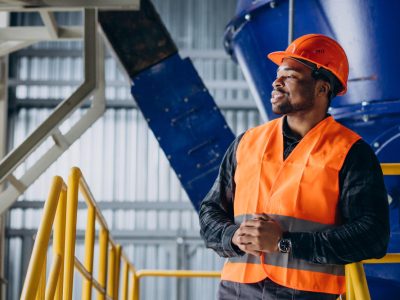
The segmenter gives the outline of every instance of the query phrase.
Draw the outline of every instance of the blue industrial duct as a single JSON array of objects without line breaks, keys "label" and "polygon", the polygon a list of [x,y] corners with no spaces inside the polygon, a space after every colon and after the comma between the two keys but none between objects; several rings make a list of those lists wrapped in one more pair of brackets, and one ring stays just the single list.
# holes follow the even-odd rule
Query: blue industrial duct
[{"label": "blue industrial duct", "polygon": [[132,78],[132,94],[155,136],[182,184],[197,211],[201,201],[210,189],[217,175],[220,163],[225,152],[229,145],[233,141],[234,136],[211,96],[196,71],[190,59],[182,59],[176,54]]},{"label": "blue industrial duct", "polygon": [[141,11],[99,11],[99,22],[113,50],[132,81],[131,92],[138,106],[175,172],[193,204],[194,208],[198,210],[201,201],[209,190],[217,176],[218,169],[223,156],[234,136],[216,104],[195,69],[190,59],[181,59],[174,43],[151,2],[147,0],[141,0]]},{"label": "blue industrial duct", "polygon": [[[343,46],[349,58],[350,68],[348,91],[346,95],[333,100],[330,112],[337,120],[356,131],[372,146],[381,162],[400,162],[399,152],[400,148],[400,95],[398,71],[400,67],[400,56],[397,52],[400,47],[400,28],[398,19],[400,8],[400,1],[396,0],[385,1],[373,0],[296,0],[294,10],[294,25],[293,30],[294,38],[310,33],[320,33],[333,37]],[[289,18],[289,0],[239,0],[237,6],[236,15],[226,28],[224,45],[227,51],[240,65],[261,113],[265,120],[275,118],[270,103],[271,84],[276,76],[276,66],[265,57],[270,52],[284,49],[288,46]],[[371,291],[372,299],[394,299],[400,288],[400,267],[396,265],[365,266]],[[385,178],[390,201],[391,240],[388,252],[400,252],[399,208],[400,192],[400,181],[398,175]]]}]

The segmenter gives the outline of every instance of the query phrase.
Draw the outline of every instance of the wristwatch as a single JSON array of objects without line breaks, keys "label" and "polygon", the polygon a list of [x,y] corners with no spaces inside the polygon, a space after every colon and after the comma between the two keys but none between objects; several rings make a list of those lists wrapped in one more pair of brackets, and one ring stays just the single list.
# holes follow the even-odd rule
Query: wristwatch
[{"label": "wristwatch", "polygon": [[283,238],[279,240],[278,245],[279,252],[284,253],[289,253],[291,251],[292,245],[291,240],[287,238]]}]

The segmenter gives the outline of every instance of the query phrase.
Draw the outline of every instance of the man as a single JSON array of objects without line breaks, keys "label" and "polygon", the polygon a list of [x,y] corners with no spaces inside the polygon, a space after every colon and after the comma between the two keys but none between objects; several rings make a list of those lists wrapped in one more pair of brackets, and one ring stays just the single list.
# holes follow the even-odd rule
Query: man
[{"label": "man", "polygon": [[337,42],[326,36],[318,34],[309,34],[296,39],[285,51],[269,53],[268,57],[279,66],[271,95],[272,111],[282,117],[247,131],[236,139],[228,149],[222,162],[217,180],[201,204],[200,213],[201,234],[207,246],[228,259],[223,268],[218,299],[334,299],[345,291],[344,264],[371,258],[379,258],[385,255],[389,238],[389,222],[387,196],[379,163],[371,148],[354,132],[336,122],[327,112],[331,99],[337,95],[342,95],[347,91],[348,63],[345,52]]}]

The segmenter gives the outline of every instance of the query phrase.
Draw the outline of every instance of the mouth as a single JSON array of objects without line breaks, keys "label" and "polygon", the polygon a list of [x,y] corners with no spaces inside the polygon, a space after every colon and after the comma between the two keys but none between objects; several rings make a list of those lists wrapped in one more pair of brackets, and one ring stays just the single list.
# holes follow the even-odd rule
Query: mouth
[{"label": "mouth", "polygon": [[282,99],[286,97],[286,93],[281,92],[276,90],[273,90],[271,93],[271,98],[270,100],[272,104],[274,104],[278,102]]}]

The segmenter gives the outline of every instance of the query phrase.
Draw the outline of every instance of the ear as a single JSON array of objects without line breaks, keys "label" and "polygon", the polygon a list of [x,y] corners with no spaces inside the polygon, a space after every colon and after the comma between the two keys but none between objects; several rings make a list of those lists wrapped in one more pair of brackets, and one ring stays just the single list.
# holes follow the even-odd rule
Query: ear
[{"label": "ear", "polygon": [[321,80],[319,80],[317,90],[317,94],[320,95],[328,95],[328,94],[330,90],[330,84],[328,82]]}]

